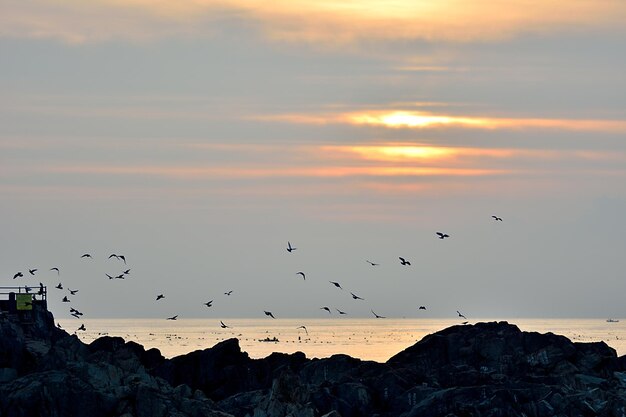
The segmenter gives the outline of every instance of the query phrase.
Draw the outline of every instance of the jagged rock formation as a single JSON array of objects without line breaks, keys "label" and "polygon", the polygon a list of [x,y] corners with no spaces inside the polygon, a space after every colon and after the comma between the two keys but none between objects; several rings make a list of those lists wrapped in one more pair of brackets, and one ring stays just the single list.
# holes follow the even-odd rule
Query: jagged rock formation
[{"label": "jagged rock formation", "polygon": [[324,359],[307,359],[302,352],[290,355],[275,353],[263,359],[254,360],[241,350],[236,339],[227,340],[211,348],[166,360],[157,349],[146,350],[138,344],[115,337],[102,337],[88,345],[54,326],[52,314],[35,308],[32,323],[25,324],[7,314],[0,316],[0,416],[15,417],[39,416],[144,417],[186,416],[313,417],[390,416],[621,416],[626,415],[626,357],[618,358],[614,350],[603,343],[574,343],[562,336],[524,332],[505,322],[452,327],[428,336],[384,363],[362,361],[343,354]]}]

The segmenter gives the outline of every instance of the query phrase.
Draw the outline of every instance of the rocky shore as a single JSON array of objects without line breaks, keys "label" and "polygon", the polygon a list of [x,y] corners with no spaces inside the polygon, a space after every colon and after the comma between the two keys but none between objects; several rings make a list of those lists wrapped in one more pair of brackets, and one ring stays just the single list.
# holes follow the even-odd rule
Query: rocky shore
[{"label": "rocky shore", "polygon": [[451,327],[429,336],[383,363],[365,361],[338,354],[325,359],[307,359],[303,353],[287,354],[275,353],[263,359],[252,359],[240,349],[238,339],[227,340],[211,348],[170,359],[164,358],[157,349],[146,350],[140,345],[115,337],[102,337],[87,345],[74,336],[56,328],[51,313],[37,307],[27,322],[6,314],[0,315],[0,416],[13,417],[112,417],[238,416],[263,417],[449,416],[626,416],[626,357],[617,357],[616,352],[604,343],[575,343],[562,336],[525,332],[504,321]]}]

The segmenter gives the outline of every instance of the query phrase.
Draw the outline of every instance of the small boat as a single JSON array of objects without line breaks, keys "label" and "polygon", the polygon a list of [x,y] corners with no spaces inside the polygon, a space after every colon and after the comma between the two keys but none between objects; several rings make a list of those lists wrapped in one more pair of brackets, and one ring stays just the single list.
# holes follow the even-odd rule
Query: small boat
[{"label": "small boat", "polygon": [[279,342],[279,340],[275,337],[271,338],[267,337],[264,339],[259,339],[259,342]]},{"label": "small boat", "polygon": [[610,319],[612,318],[608,319],[607,318],[606,322],[611,323],[616,323],[620,321],[616,319]]}]

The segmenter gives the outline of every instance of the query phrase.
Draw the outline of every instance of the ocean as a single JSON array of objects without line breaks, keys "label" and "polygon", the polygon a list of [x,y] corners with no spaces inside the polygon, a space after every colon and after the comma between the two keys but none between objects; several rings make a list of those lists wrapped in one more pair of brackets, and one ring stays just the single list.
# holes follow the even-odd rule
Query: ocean
[{"label": "ocean", "polygon": [[[78,337],[87,344],[103,335],[123,337],[127,341],[137,342],[147,348],[158,348],[165,357],[172,357],[211,347],[223,340],[234,338],[239,339],[241,348],[253,358],[262,358],[274,352],[293,353],[299,351],[304,352],[308,358],[323,358],[338,354],[345,354],[365,360],[384,361],[430,334],[459,323],[452,319],[343,319],[238,319],[222,319],[229,328],[221,328],[219,320],[209,319],[179,319],[175,321],[160,319],[63,319],[58,321],[65,330],[72,334],[83,322],[87,330],[77,332]],[[594,342],[603,341],[616,350],[619,356],[626,354],[626,321],[611,323],[601,319],[498,319],[518,326],[521,330],[560,334],[576,342]],[[493,319],[481,319],[470,323],[481,321],[496,321]],[[278,341],[261,341],[274,338]]]}]

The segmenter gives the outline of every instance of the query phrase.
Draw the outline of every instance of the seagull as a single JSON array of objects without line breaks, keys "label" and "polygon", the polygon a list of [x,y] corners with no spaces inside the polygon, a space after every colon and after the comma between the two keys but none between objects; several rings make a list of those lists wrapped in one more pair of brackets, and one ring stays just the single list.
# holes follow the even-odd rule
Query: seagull
[{"label": "seagull", "polygon": [[436,232],[436,235],[440,238],[438,239],[442,239],[442,240],[446,238],[451,237],[449,235],[441,232]]},{"label": "seagull", "polygon": [[124,274],[119,274],[121,275],[118,275],[114,278],[117,279],[125,279],[125,278]]},{"label": "seagull", "polygon": [[336,287],[340,289],[343,289],[339,283],[338,282],[328,281]]},{"label": "seagull", "polygon": [[287,251],[291,253],[292,251],[298,249],[296,248],[291,246],[290,242],[288,240],[288,244]]},{"label": "seagull", "polygon": [[110,279],[114,279],[114,277],[108,274],[104,274]]},{"label": "seagull", "polygon": [[80,257],[83,258],[89,258],[93,257],[89,254],[87,253],[85,254],[84,254]]},{"label": "seagull", "polygon": [[82,325],[76,330],[79,330],[86,331],[85,325],[84,324],[80,324]]},{"label": "seagull", "polygon": [[370,264],[372,266],[379,266],[380,264],[372,262],[368,260],[365,261]]},{"label": "seagull", "polygon": [[29,293],[31,291],[31,287],[27,286],[24,287],[26,293]]},{"label": "seagull", "polygon": [[59,289],[63,289],[62,283],[59,283],[55,288]]},{"label": "seagull", "polygon": [[59,276],[60,274],[59,268],[55,267],[54,267],[49,270],[52,270],[50,271],[55,270]]},{"label": "seagull", "polygon": [[402,257],[399,257],[399,259],[401,263],[401,265],[409,265],[410,267],[411,263],[410,262],[406,260]]},{"label": "seagull", "polygon": [[70,300],[66,297],[68,296],[64,296],[63,300],[61,301],[64,302],[70,302]]},{"label": "seagull", "polygon": [[303,272],[298,272],[295,274],[300,275],[303,277],[303,280],[306,280],[305,273]]},{"label": "seagull", "polygon": [[231,290],[226,292],[223,294],[229,296],[231,295],[233,291]]},{"label": "seagull", "polygon": [[212,307],[212,304],[213,300],[211,300],[205,303],[202,303],[208,307]]},{"label": "seagull", "polygon": [[467,318],[467,317],[462,314],[457,310],[457,313],[460,318],[468,319]]},{"label": "seagull", "polygon": [[319,308],[325,310],[329,313],[330,315],[331,313],[331,312],[329,308],[329,307],[324,306],[324,307]]},{"label": "seagull", "polygon": [[72,290],[68,288],[68,292],[69,291],[71,295],[77,295],[75,294],[79,291],[77,290]]},{"label": "seagull", "polygon": [[305,332],[308,336],[308,332],[306,326],[302,325],[303,326],[298,326],[297,329],[304,329]]},{"label": "seagull", "polygon": [[490,216],[496,221],[503,221],[502,218],[494,215]]},{"label": "seagull", "polygon": [[76,318],[80,318],[82,316],[76,313],[71,313],[70,315]]},{"label": "seagull", "polygon": [[371,309],[372,314],[376,317],[374,318],[387,318],[383,316],[381,316],[377,314],[372,310]]},{"label": "seagull", "polygon": [[23,276],[22,272],[18,272],[14,275],[13,279],[15,279],[19,277],[23,277]]},{"label": "seagull", "polygon": [[118,255],[118,259],[122,259],[124,263],[125,264],[126,264],[126,260],[124,255]]},{"label": "seagull", "polygon": [[107,258],[110,259],[114,257],[118,259],[119,259],[118,255],[114,254],[112,254]]},{"label": "seagull", "polygon": [[29,272],[31,275],[35,275],[35,272],[39,269],[29,269]]},{"label": "seagull", "polygon": [[227,325],[222,322],[224,321],[220,321],[220,327],[224,329],[229,328],[231,327],[229,326],[227,326]]},{"label": "seagull", "polygon": [[336,308],[337,312],[341,315],[346,315],[347,313]]},{"label": "seagull", "polygon": [[178,315],[174,315],[174,316],[166,318],[166,320],[177,320]]},{"label": "seagull", "polygon": [[164,298],[164,295],[163,294],[159,294],[156,299],[156,301],[157,301]]},{"label": "seagull", "polygon": [[267,316],[271,317],[275,319],[275,318],[272,313],[273,312],[268,311],[264,311],[264,314]]},{"label": "seagull", "polygon": [[73,308],[70,308],[70,312],[79,316],[81,316],[84,314],[79,311]]},{"label": "seagull", "polygon": [[419,308],[417,309],[422,310],[426,310],[426,307],[424,306],[419,306]]},{"label": "seagull", "polygon": [[132,269],[128,269],[122,272],[124,273],[122,274],[126,275],[130,274],[130,270]]},{"label": "seagull", "polygon": [[349,293],[351,294],[353,299],[358,300],[364,300],[364,299],[351,292]]}]

